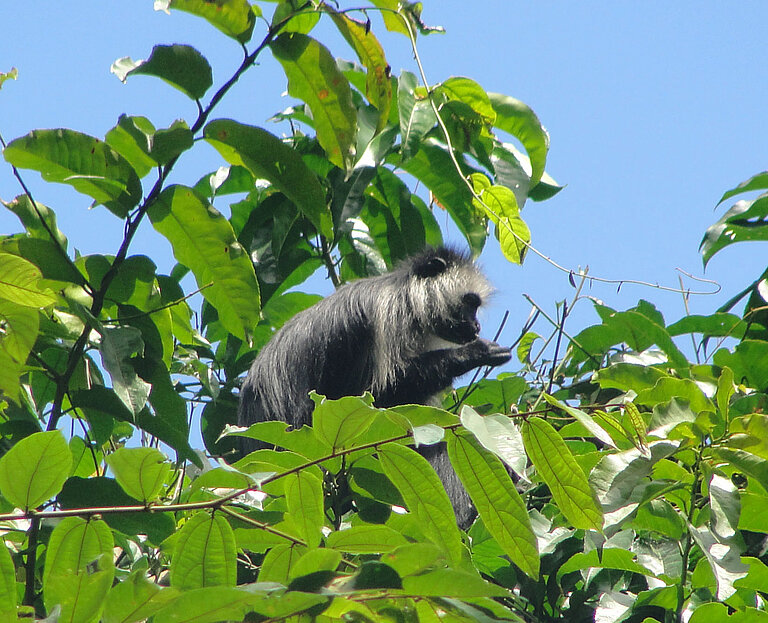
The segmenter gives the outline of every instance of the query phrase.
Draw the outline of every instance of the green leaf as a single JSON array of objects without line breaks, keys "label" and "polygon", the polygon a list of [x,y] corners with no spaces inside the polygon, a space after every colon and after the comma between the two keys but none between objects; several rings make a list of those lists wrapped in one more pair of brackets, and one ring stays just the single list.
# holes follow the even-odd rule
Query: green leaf
[{"label": "green leaf", "polygon": [[398,80],[398,109],[401,139],[401,158],[403,162],[407,161],[417,152],[424,137],[438,122],[431,103],[428,98],[421,98],[416,92],[418,85],[416,76],[404,70]]},{"label": "green leaf", "polygon": [[130,326],[114,327],[101,327],[102,337],[99,347],[104,367],[110,375],[115,393],[134,416],[143,410],[152,387],[137,375],[132,359],[136,355],[143,354],[144,346],[139,329]]},{"label": "green leaf", "polygon": [[4,299],[23,306],[37,308],[48,306],[56,302],[57,298],[48,290],[40,287],[39,282],[42,276],[39,270],[35,265],[21,257],[7,253],[0,253],[0,298]]},{"label": "green leaf", "polygon": [[764,171],[749,178],[732,189],[724,193],[718,203],[719,204],[738,194],[759,190],[763,190],[768,189],[768,171]]},{"label": "green leaf", "polygon": [[200,100],[213,83],[212,70],[209,63],[201,53],[191,46],[179,44],[172,45],[158,45],[154,47],[148,60],[133,61],[128,57],[122,58],[113,63],[111,70],[123,83],[130,75],[148,75],[160,78],[185,94],[193,100]]},{"label": "green leaf", "polygon": [[718,312],[710,315],[688,315],[667,327],[669,334],[675,336],[691,333],[700,333],[706,336],[717,337],[732,337],[738,339],[742,338],[746,329],[746,322],[735,314],[723,313]]},{"label": "green leaf", "polygon": [[326,540],[326,546],[346,553],[358,554],[387,553],[409,542],[400,533],[385,525],[357,525],[344,530],[332,532]]},{"label": "green leaf", "polygon": [[18,71],[16,68],[12,68],[9,72],[0,72],[0,89],[3,83],[7,80],[11,79],[16,80],[18,75]]},{"label": "green leaf", "polygon": [[321,571],[335,571],[342,560],[342,556],[340,552],[327,548],[316,548],[310,550],[302,555],[291,568],[289,577],[293,579],[312,574]]},{"label": "green leaf", "polygon": [[297,527],[307,545],[315,547],[319,544],[322,536],[321,530],[324,524],[324,506],[323,485],[321,480],[310,473],[301,471],[285,478],[285,491],[286,501],[290,518]]},{"label": "green leaf", "polygon": [[142,190],[138,176],[128,161],[104,142],[85,134],[66,129],[36,130],[25,136],[12,141],[3,152],[6,160],[14,166],[39,171],[45,181],[70,184],[78,191],[91,197],[98,203],[103,205],[120,218],[125,218],[130,210],[141,201]]},{"label": "green leaf", "polygon": [[136,369],[143,379],[151,384],[151,390],[148,399],[154,411],[154,415],[150,414],[148,410],[143,410],[137,415],[136,422],[139,427],[156,437],[177,451],[179,460],[189,460],[202,468],[201,458],[194,452],[189,443],[189,423],[188,404],[186,400],[180,396],[168,371],[162,361],[144,358],[137,363]]},{"label": "green leaf", "polygon": [[329,13],[339,31],[355,51],[360,61],[366,67],[366,96],[369,102],[378,109],[379,113],[378,131],[384,128],[388,119],[392,96],[392,89],[389,75],[390,67],[386,59],[384,51],[380,43],[371,30],[370,25],[351,19],[346,15],[333,10],[331,6],[326,6],[325,11]]},{"label": "green leaf", "polygon": [[284,33],[295,32],[306,34],[312,31],[319,21],[321,16],[320,11],[306,11],[303,6],[292,2],[280,2],[276,7],[271,20],[271,24],[274,32]]},{"label": "green leaf", "polygon": [[354,441],[366,432],[375,419],[380,416],[380,411],[372,406],[373,397],[369,394],[362,398],[349,396],[336,400],[328,400],[314,392],[309,395],[316,404],[313,413],[312,426],[318,438],[328,444],[334,452],[348,448],[354,445]]},{"label": "green leaf", "polygon": [[257,178],[267,179],[279,190],[289,198],[323,235],[332,239],[332,220],[325,198],[325,194],[315,174],[307,167],[299,153],[272,134],[261,128],[245,125],[229,120],[215,120],[207,125],[204,130],[204,136],[221,154],[231,164],[244,166]]},{"label": "green leaf", "polygon": [[177,534],[170,569],[171,585],[182,590],[211,586],[235,586],[237,577],[237,566],[236,561],[237,551],[234,534],[229,524],[222,514],[218,513],[211,515],[201,510],[189,518]]},{"label": "green leaf", "polygon": [[555,503],[569,522],[576,528],[601,531],[603,516],[586,477],[563,440],[552,426],[542,418],[532,417],[525,421],[521,430],[527,452],[541,479],[548,485]]},{"label": "green leaf", "polygon": [[132,571],[128,577],[112,587],[107,596],[101,620],[105,623],[137,623],[148,619],[161,609],[178,598],[180,591],[169,587],[163,588],[146,577],[147,569],[137,565]]},{"label": "green leaf", "polygon": [[762,486],[764,490],[768,491],[768,461],[751,453],[738,449],[733,449],[724,447],[720,447],[712,451],[715,456],[749,477],[754,479]]},{"label": "green leaf", "polygon": [[[527,463],[527,459],[520,431],[517,425],[508,417],[500,415],[491,415],[481,416],[469,406],[463,405],[461,412],[461,424],[472,433],[485,448],[496,455],[518,474],[523,474]],[[511,380],[515,378],[522,380],[518,377],[513,377],[505,380]]]},{"label": "green leaf", "polygon": [[[53,210],[37,201],[32,202],[27,195],[20,195],[10,202],[0,201],[3,205],[16,215],[23,224],[27,234],[32,238],[48,242],[52,239],[60,248],[66,250],[67,246],[67,237],[58,229],[56,215]],[[63,258],[59,254],[59,262]]]},{"label": "green leaf", "polygon": [[522,364],[530,363],[530,355],[534,342],[538,339],[542,339],[540,335],[529,331],[524,334],[520,339],[516,350],[516,354],[519,362]]},{"label": "green leaf", "polygon": [[673,398],[678,398],[688,401],[692,410],[697,413],[704,411],[714,412],[715,408],[711,400],[707,398],[697,384],[689,379],[680,379],[669,377],[664,377],[659,379],[653,387],[640,391],[635,401],[639,404],[651,406],[669,401]]},{"label": "green leaf", "polygon": [[463,545],[451,503],[439,478],[426,459],[408,447],[392,443],[379,448],[379,458],[385,473],[400,492],[410,512],[426,537],[444,550],[453,565],[459,565],[462,557]]},{"label": "green leaf", "polygon": [[259,580],[262,582],[275,582],[283,584],[288,584],[290,570],[292,566],[301,556],[306,551],[305,547],[294,545],[296,544],[286,544],[273,547],[269,550],[263,560],[259,574]]},{"label": "green leaf", "polygon": [[487,529],[511,560],[525,573],[533,579],[537,579],[539,574],[539,556],[536,539],[532,530],[525,505],[509,475],[498,458],[483,448],[475,438],[470,435],[453,434],[448,436],[447,447],[451,464],[465,487]]},{"label": "green leaf", "polygon": [[520,217],[516,198],[512,190],[504,186],[492,185],[484,174],[475,173],[470,176],[476,194],[480,197],[479,201],[473,197],[473,204],[478,212],[484,212],[495,225],[502,252],[509,261],[518,264],[522,264],[529,246],[531,238],[529,229],[525,223]]},{"label": "green leaf", "polygon": [[763,388],[768,387],[768,345],[765,341],[746,339],[737,345],[733,353],[724,348],[717,351],[713,358],[713,363],[722,368],[729,367],[733,372],[734,378],[737,382],[742,383],[754,388]]},{"label": "green leaf", "polygon": [[0,299],[0,322],[3,330],[0,334],[0,392],[17,403],[20,386],[20,378],[30,352],[38,336],[40,317],[38,310],[33,308],[19,305],[10,301]]},{"label": "green leaf", "polygon": [[489,92],[487,95],[496,114],[494,125],[516,137],[522,143],[528,154],[531,165],[531,187],[535,187],[541,179],[544,173],[549,145],[549,135],[533,111],[524,103],[514,98],[497,93]]},{"label": "green leaf", "polygon": [[35,433],[19,441],[0,458],[0,492],[14,506],[24,510],[33,509],[54,496],[59,492],[70,473],[72,458],[68,445],[60,431],[49,431]]},{"label": "green leaf", "polygon": [[163,10],[167,12],[171,9],[184,11],[202,17],[215,27],[226,35],[245,45],[251,38],[256,19],[262,13],[258,5],[252,5],[246,0],[155,0],[155,10]]},{"label": "green leaf", "polygon": [[565,403],[560,401],[548,394],[544,394],[545,400],[550,404],[564,411],[584,426],[591,435],[610,447],[614,447],[613,441],[609,434],[601,427],[586,413],[578,409],[571,407]]},{"label": "green leaf", "polygon": [[145,447],[139,448],[122,448],[118,449],[105,459],[120,485],[127,494],[138,500],[148,503],[156,499],[170,472],[170,466],[165,456],[158,449]]},{"label": "green leaf", "polygon": [[490,597],[509,597],[510,593],[505,589],[485,581],[477,575],[454,569],[438,569],[421,574],[403,577],[403,589],[408,595],[443,597],[467,598]]},{"label": "green leaf", "polygon": [[299,33],[288,33],[279,36],[270,46],[274,56],[282,65],[288,80],[288,94],[305,101],[312,113],[318,140],[332,163],[345,170],[351,170],[355,159],[354,148],[357,125],[357,113],[353,104],[348,80],[339,70],[331,53],[318,41]]},{"label": "green leaf", "polygon": [[689,531],[694,540],[701,550],[717,582],[716,600],[724,601],[736,593],[734,582],[746,576],[749,566],[741,562],[739,544],[734,540],[723,539],[706,526],[699,527],[689,526]]},{"label": "green leaf", "polygon": [[616,548],[605,548],[600,550],[594,549],[588,552],[574,554],[557,570],[558,577],[577,571],[588,569],[614,569],[636,573],[650,577],[657,577],[650,570],[634,561],[635,553],[629,550]]},{"label": "green leaf", "polygon": [[[139,501],[127,495],[114,479],[103,477],[82,478],[75,476],[68,479],[56,499],[63,509],[116,506],[142,506]],[[176,523],[171,513],[149,513],[139,511],[104,514],[104,520],[112,529],[127,535],[146,534],[151,543],[158,545],[172,534],[176,528]]]},{"label": "green leaf", "polygon": [[114,545],[112,533],[108,526],[101,520],[67,517],[56,525],[50,537],[46,554],[43,581],[45,606],[50,612],[56,605],[61,606],[60,621],[97,621],[114,576],[113,549]]},{"label": "green leaf", "polygon": [[444,81],[437,87],[441,93],[445,95],[448,99],[465,103],[482,118],[484,123],[490,124],[494,124],[496,118],[496,114],[489,98],[489,96],[479,84],[470,78],[464,77],[451,77]]},{"label": "green leaf", "polygon": [[601,388],[611,388],[626,391],[631,390],[637,393],[643,390],[652,388],[659,380],[668,376],[663,371],[649,366],[619,362],[597,371],[596,379]]},{"label": "green leaf", "polygon": [[260,620],[267,619],[277,621],[288,620],[291,616],[311,609],[329,600],[327,596],[277,590],[272,586],[259,587],[264,581],[259,574],[259,584],[246,586],[241,588],[229,587],[207,587],[184,592],[176,601],[165,608],[154,617],[154,623],[212,623],[222,621],[243,621],[249,613],[257,613],[256,618]]},{"label": "green leaf", "polygon": [[[402,168],[422,182],[433,194],[441,206],[447,210],[470,246],[473,254],[478,255],[484,246],[487,233],[483,217],[472,208],[472,195],[465,179],[458,173],[448,152],[442,145],[431,139],[421,142],[420,150],[409,160],[402,164]],[[470,167],[465,167],[465,173],[471,173]]]},{"label": "green leaf", "polygon": [[6,546],[3,542],[0,546],[0,621],[16,621],[16,607],[18,603],[15,570],[12,558]]},{"label": "green leaf", "polygon": [[754,200],[745,200],[739,201],[728,210],[719,221],[708,228],[700,245],[700,249],[705,267],[712,257],[720,250],[732,244],[739,242],[768,240],[768,194],[764,194]]},{"label": "green leaf", "polygon": [[219,319],[227,330],[241,339],[245,339],[259,320],[259,292],[253,266],[247,253],[237,241],[231,225],[221,214],[189,188],[181,186],[172,186],[164,190],[147,211],[154,227],[171,242],[176,260],[191,269],[204,296],[217,310]]}]

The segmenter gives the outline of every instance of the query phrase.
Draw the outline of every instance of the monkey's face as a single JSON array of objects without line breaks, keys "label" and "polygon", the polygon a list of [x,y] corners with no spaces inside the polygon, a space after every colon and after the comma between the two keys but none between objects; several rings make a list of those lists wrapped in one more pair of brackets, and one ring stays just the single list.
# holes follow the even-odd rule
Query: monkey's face
[{"label": "monkey's face", "polygon": [[470,292],[463,295],[459,304],[452,308],[448,317],[438,319],[434,328],[435,334],[440,338],[456,344],[463,344],[473,341],[478,337],[480,330],[480,324],[477,318],[477,312],[481,304],[481,299],[478,294]]}]

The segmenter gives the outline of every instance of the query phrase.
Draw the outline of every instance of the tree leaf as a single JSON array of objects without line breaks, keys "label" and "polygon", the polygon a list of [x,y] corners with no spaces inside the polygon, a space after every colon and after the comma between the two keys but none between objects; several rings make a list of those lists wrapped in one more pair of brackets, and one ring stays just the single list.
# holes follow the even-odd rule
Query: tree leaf
[{"label": "tree leaf", "polygon": [[16,616],[17,614],[16,607],[18,603],[16,580],[14,564],[10,554],[4,543],[0,544],[0,621],[7,621],[10,623],[17,620]]},{"label": "tree leaf", "polygon": [[[418,152],[409,160],[401,165],[405,170],[426,185],[436,198],[440,205],[446,209],[469,244],[473,254],[478,255],[484,246],[487,232],[483,217],[472,208],[472,195],[466,181],[459,175],[447,150],[433,139],[427,139],[422,143]],[[468,174],[473,171],[466,166],[464,171]]]},{"label": "tree leaf", "polygon": [[613,440],[607,432],[601,427],[586,413],[578,409],[571,407],[565,403],[560,401],[548,394],[544,394],[545,400],[550,404],[564,411],[585,427],[594,437],[610,447],[615,447]]},{"label": "tree leaf", "polygon": [[485,448],[496,455],[514,471],[519,475],[524,475],[527,463],[527,459],[519,426],[508,417],[500,415],[491,415],[481,416],[469,406],[463,405],[461,412],[461,424],[472,433]]},{"label": "tree leaf", "polygon": [[372,406],[373,398],[368,394],[365,398],[353,397],[346,397],[336,400],[328,400],[312,392],[310,396],[315,404],[312,421],[312,426],[316,436],[330,446],[333,452],[351,447],[358,438],[365,433],[376,418],[380,416],[380,411]]},{"label": "tree leaf", "polygon": [[288,79],[288,94],[305,101],[312,113],[318,140],[332,163],[347,171],[351,171],[355,158],[354,149],[357,126],[357,113],[353,104],[348,80],[339,70],[333,57],[327,48],[314,39],[299,33],[288,33],[279,36],[270,46],[274,56],[281,63]]},{"label": "tree leaf", "polygon": [[140,501],[148,503],[156,499],[170,472],[170,466],[165,456],[157,449],[148,447],[136,448],[122,448],[118,449],[105,459],[120,485],[127,494]]},{"label": "tree leaf", "polygon": [[17,403],[20,386],[20,378],[30,352],[38,336],[40,317],[38,310],[30,307],[19,305],[10,301],[0,299],[0,320],[3,330],[0,334],[0,392]]},{"label": "tree leaf", "polygon": [[148,619],[161,609],[178,598],[179,591],[170,587],[163,588],[146,578],[146,569],[136,565],[129,576],[111,588],[107,596],[102,617],[103,623],[137,623]]},{"label": "tree leaf", "polygon": [[170,569],[171,585],[182,590],[213,586],[235,586],[237,577],[236,557],[237,553],[235,538],[231,528],[224,516],[218,513],[211,514],[201,511],[189,518],[177,534]]},{"label": "tree leaf", "polygon": [[39,270],[35,265],[21,257],[7,253],[0,253],[0,297],[23,306],[37,308],[48,306],[56,302],[57,298],[48,290],[40,287],[39,282],[42,276]]},{"label": "tree leaf", "polygon": [[58,493],[69,475],[72,463],[72,457],[67,444],[61,432],[57,431],[35,433],[19,441],[0,458],[0,492],[14,506],[26,510],[35,508]]},{"label": "tree leaf", "polygon": [[379,458],[385,473],[401,493],[409,510],[426,537],[444,550],[453,565],[459,565],[462,555],[463,546],[451,503],[439,478],[428,462],[411,448],[390,442],[379,449]]},{"label": "tree leaf", "polygon": [[509,475],[498,458],[484,449],[472,435],[448,434],[447,447],[451,463],[470,496],[485,526],[510,559],[530,577],[537,580],[539,573],[539,556],[536,539],[532,530],[525,505]]},{"label": "tree leaf", "polygon": [[522,426],[522,436],[529,456],[542,480],[548,485],[555,503],[570,523],[577,528],[601,531],[602,527],[602,513],[588,482],[586,477],[563,440],[557,432],[548,422],[538,417],[531,417]]},{"label": "tree leaf", "polygon": [[255,177],[268,180],[279,190],[288,197],[322,234],[329,238],[333,238],[331,216],[325,198],[325,194],[316,176],[305,164],[298,152],[267,131],[257,127],[244,125],[234,121],[221,119],[211,122],[204,128],[204,136],[230,164],[245,166]]},{"label": "tree leaf", "polygon": [[487,95],[496,114],[494,124],[498,128],[507,132],[519,139],[527,151],[531,164],[531,187],[535,187],[541,179],[544,173],[549,145],[549,136],[536,115],[526,104],[514,98],[497,93],[489,92]]},{"label": "tree leaf", "polygon": [[134,356],[143,354],[144,346],[139,329],[128,326],[119,327],[101,327],[102,337],[99,347],[104,367],[110,375],[115,393],[135,417],[144,407],[152,387],[138,376],[132,361]]},{"label": "tree leaf", "polygon": [[759,190],[763,190],[768,189],[768,170],[754,175],[730,190],[725,192],[719,201],[717,205],[738,194]]},{"label": "tree leaf", "polygon": [[485,123],[493,125],[497,116],[491,103],[489,96],[479,84],[470,78],[464,77],[450,77],[438,86],[439,91],[445,95],[448,99],[462,102],[467,105],[481,117]]},{"label": "tree leaf", "polygon": [[259,292],[253,266],[247,253],[237,241],[229,222],[205,200],[197,195],[192,189],[181,186],[171,186],[162,192],[156,201],[150,206],[148,213],[154,227],[172,243],[175,259],[192,270],[204,297],[217,309],[219,319],[227,330],[241,339],[245,339],[259,320]]},{"label": "tree leaf", "polygon": [[45,181],[70,184],[78,191],[91,197],[98,203],[103,205],[120,218],[126,217],[129,211],[139,203],[142,193],[139,177],[127,160],[105,143],[93,137],[68,129],[36,130],[25,136],[12,141],[3,151],[5,159],[14,166],[39,171]]},{"label": "tree leaf", "polygon": [[191,46],[180,44],[172,45],[158,45],[154,47],[150,56],[147,60],[133,61],[127,57],[118,60],[111,66],[111,70],[123,83],[130,75],[148,75],[160,78],[186,95],[193,100],[200,100],[213,83],[212,70],[209,63],[201,53]]},{"label": "tree leaf", "polygon": [[385,525],[357,525],[344,530],[332,532],[326,540],[326,546],[343,552],[357,554],[386,553],[408,543],[404,536],[395,530]]},{"label": "tree leaf", "polygon": [[439,569],[416,575],[408,576],[403,578],[403,589],[406,594],[424,596],[467,598],[488,597],[508,597],[510,593],[505,589],[484,580],[477,575],[471,574],[464,571],[452,569]]},{"label": "tree leaf", "polygon": [[60,248],[66,250],[68,244],[66,236],[58,229],[56,215],[53,210],[37,201],[33,203],[27,195],[20,195],[10,202],[0,201],[3,205],[16,215],[23,224],[27,234],[34,239],[50,242],[52,238]]},{"label": "tree leaf", "polygon": [[54,529],[48,542],[43,579],[45,605],[49,612],[56,606],[61,606],[60,621],[96,621],[114,577],[113,549],[114,545],[112,532],[102,520],[69,517],[63,519]]},{"label": "tree leaf", "polygon": [[[96,477],[84,478],[73,476],[68,479],[56,499],[63,509],[115,506],[141,506],[139,501],[127,495],[114,479],[105,477]],[[159,545],[176,530],[176,522],[170,513],[121,512],[104,515],[104,520],[110,528],[128,535],[145,534],[152,544]]]},{"label": "tree leaf", "polygon": [[362,23],[334,10],[331,6],[326,6],[325,11],[329,13],[339,31],[355,51],[360,61],[366,67],[366,96],[369,102],[379,110],[378,130],[383,129],[388,119],[392,96],[392,89],[389,75],[390,71],[382,46],[371,30],[369,24]]},{"label": "tree leaf", "polygon": [[258,5],[252,5],[246,0],[217,0],[213,3],[209,0],[155,0],[155,10],[163,10],[167,12],[171,9],[184,11],[202,17],[215,27],[226,35],[245,45],[251,38],[256,19],[262,13]]},{"label": "tree leaf", "polygon": [[496,230],[500,243],[501,249],[507,259],[515,264],[522,264],[526,254],[531,240],[530,231],[525,223],[520,217],[516,198],[512,190],[504,186],[492,185],[484,174],[474,173],[471,178],[475,192],[480,198],[480,202],[473,197],[473,204],[478,212],[485,213],[496,226]]},{"label": "tree leaf", "polygon": [[429,99],[417,95],[418,82],[415,75],[404,70],[398,80],[398,109],[401,139],[401,156],[402,162],[409,160],[418,150],[424,136],[437,124],[437,119]]},{"label": "tree leaf", "polygon": [[286,477],[285,482],[285,493],[289,516],[296,526],[309,547],[314,547],[319,545],[322,535],[321,530],[324,524],[324,501],[322,481],[311,473],[303,471]]}]

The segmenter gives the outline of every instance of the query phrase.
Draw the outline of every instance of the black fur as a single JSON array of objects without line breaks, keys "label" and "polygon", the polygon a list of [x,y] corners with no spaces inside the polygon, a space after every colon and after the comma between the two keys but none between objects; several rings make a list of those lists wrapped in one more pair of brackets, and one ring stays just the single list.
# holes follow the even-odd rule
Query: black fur
[{"label": "black fur", "polygon": [[[372,391],[377,406],[386,407],[404,404],[439,404],[442,391],[448,388],[455,378],[483,365],[497,366],[510,360],[510,349],[478,337],[480,327],[475,314],[492,289],[467,255],[442,247],[427,250],[405,261],[392,271],[384,275],[362,279],[340,287],[335,293],[294,317],[277,332],[256,358],[241,391],[238,419],[242,426],[265,420],[282,420],[297,428],[310,423],[313,404],[307,396],[311,389],[331,399]],[[474,514],[469,498],[454,473],[442,448],[430,447],[423,450],[443,481],[454,505],[460,525],[468,525]],[[245,439],[244,449],[251,450],[264,446]]]}]

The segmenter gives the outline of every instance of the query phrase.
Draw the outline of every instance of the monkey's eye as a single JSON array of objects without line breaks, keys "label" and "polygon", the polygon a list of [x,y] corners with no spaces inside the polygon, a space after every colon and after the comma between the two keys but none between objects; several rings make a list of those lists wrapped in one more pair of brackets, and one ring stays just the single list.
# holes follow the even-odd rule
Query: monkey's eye
[{"label": "monkey's eye", "polygon": [[467,293],[463,295],[462,300],[463,304],[467,306],[475,309],[479,308],[481,304],[481,300],[480,296],[475,293]]}]

